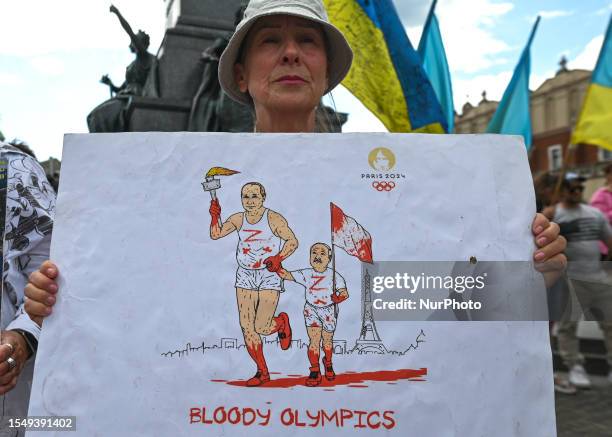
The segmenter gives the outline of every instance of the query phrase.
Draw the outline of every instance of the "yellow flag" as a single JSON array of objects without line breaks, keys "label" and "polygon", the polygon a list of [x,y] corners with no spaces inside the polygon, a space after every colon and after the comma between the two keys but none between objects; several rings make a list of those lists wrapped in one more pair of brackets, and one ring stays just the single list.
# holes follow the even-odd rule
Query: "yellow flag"
[{"label": "yellow flag", "polygon": [[591,84],[588,89],[580,116],[572,136],[572,144],[591,144],[612,151],[612,25],[612,16],[611,16],[597,64],[593,72]]}]

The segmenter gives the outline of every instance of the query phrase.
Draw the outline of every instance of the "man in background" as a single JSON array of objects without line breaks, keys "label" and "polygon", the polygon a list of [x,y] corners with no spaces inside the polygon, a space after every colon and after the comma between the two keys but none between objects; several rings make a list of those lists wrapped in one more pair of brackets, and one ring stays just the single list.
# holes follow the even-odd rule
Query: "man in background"
[{"label": "man in background", "polygon": [[[588,319],[597,319],[603,332],[608,353],[607,360],[612,369],[612,323],[610,323],[610,301],[612,297],[612,283],[604,270],[600,260],[599,241],[604,242],[608,248],[612,248],[612,229],[607,219],[599,209],[582,203],[585,179],[574,174],[568,174],[563,182],[561,195],[562,201],[554,207],[554,220],[560,225],[560,232],[567,240],[566,255],[568,259],[567,273],[571,287]],[[577,322],[561,322],[558,333],[559,349],[564,361],[569,370],[569,383],[579,388],[589,388],[591,383],[583,366],[584,359],[579,353],[576,332]],[[609,377],[612,383],[612,370]]]}]

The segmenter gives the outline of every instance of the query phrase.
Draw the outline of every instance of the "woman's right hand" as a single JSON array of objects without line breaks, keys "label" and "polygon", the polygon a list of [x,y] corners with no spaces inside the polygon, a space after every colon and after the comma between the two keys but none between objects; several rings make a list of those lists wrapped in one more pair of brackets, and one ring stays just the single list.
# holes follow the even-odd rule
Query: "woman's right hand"
[{"label": "woman's right hand", "polygon": [[40,266],[39,270],[30,274],[28,283],[25,288],[25,295],[27,298],[25,302],[25,310],[31,319],[41,326],[44,318],[52,313],[52,308],[56,301],[56,294],[58,290],[58,286],[56,280],[59,272],[57,266],[52,262],[47,260]]}]

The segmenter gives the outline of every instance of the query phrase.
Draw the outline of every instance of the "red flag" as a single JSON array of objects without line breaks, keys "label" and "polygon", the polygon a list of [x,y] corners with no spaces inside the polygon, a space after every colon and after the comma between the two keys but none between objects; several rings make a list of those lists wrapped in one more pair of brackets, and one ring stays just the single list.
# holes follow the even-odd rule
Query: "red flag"
[{"label": "red flag", "polygon": [[335,204],[331,203],[332,242],[335,245],[341,248],[349,254],[358,258],[364,262],[373,263],[372,246],[372,239],[368,231],[353,218],[347,215]]}]

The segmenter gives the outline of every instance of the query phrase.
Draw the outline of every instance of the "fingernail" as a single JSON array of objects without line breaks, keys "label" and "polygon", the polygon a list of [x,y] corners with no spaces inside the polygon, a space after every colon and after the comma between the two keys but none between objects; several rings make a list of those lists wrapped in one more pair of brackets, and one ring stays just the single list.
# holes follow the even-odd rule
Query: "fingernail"
[{"label": "fingernail", "polygon": [[46,270],[47,275],[53,275],[55,274],[55,270],[51,268],[50,268]]},{"label": "fingernail", "polygon": [[49,287],[49,291],[53,292],[53,293],[57,292],[57,289],[58,291],[57,285],[53,284],[50,284]]},{"label": "fingernail", "polygon": [[545,256],[544,252],[540,251],[538,251],[537,253],[536,251],[535,258],[538,262],[539,261],[543,260]]},{"label": "fingernail", "polygon": [[53,305],[55,302],[55,297],[51,296],[47,298],[46,301],[48,304]]},{"label": "fingernail", "polygon": [[542,246],[546,244],[547,240],[546,237],[543,237],[537,240],[538,245]]},{"label": "fingernail", "polygon": [[47,315],[51,314],[52,310],[50,307],[46,307],[44,311]]},{"label": "fingernail", "polygon": [[545,229],[541,226],[537,226],[539,227],[536,227],[535,231],[538,235],[540,233]]}]

